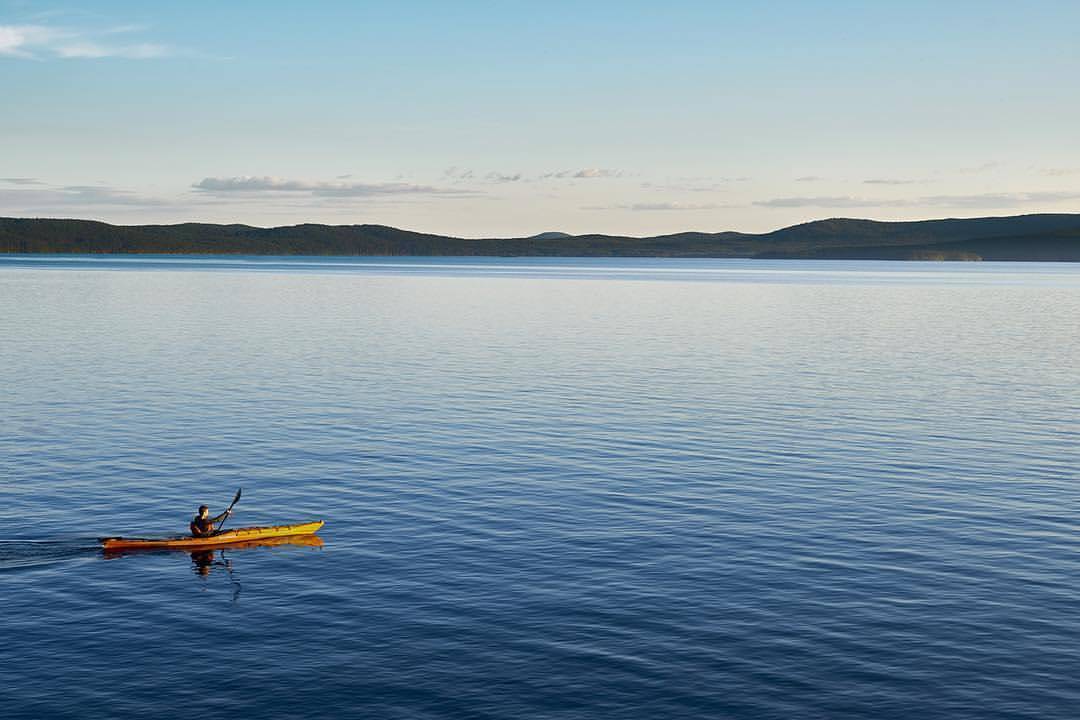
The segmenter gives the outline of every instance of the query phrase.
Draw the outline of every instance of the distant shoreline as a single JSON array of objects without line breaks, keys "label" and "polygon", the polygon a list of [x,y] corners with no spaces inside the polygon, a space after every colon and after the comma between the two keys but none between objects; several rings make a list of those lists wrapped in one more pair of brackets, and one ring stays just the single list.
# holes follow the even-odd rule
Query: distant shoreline
[{"label": "distant shoreline", "polygon": [[1080,214],[1035,214],[999,217],[892,222],[840,218],[814,221],[761,234],[733,232],[689,232],[649,237],[544,233],[533,237],[469,239],[421,233],[378,225],[333,226],[312,224],[267,228],[249,226],[188,223],[169,225],[120,226],[95,221],[67,219],[0,218],[0,254],[143,255],[224,255],[346,257],[601,257],[969,261],[1080,262]]},{"label": "distant shoreline", "polygon": [[[856,258],[824,257],[793,257],[677,255],[447,255],[401,255],[273,254],[229,252],[205,253],[97,252],[72,253],[68,252],[0,252],[0,259],[65,258],[78,259],[100,258],[161,259],[195,259],[258,258],[292,260],[308,259],[343,260],[400,260],[413,259],[448,260],[453,259],[472,260],[605,260],[744,260],[749,261],[808,260],[826,262],[856,261]],[[980,257],[906,257],[902,258],[858,258],[858,260],[878,260],[886,262],[1024,262],[1013,260],[985,260]],[[1031,262],[1072,262],[1064,261],[1031,260]]]}]

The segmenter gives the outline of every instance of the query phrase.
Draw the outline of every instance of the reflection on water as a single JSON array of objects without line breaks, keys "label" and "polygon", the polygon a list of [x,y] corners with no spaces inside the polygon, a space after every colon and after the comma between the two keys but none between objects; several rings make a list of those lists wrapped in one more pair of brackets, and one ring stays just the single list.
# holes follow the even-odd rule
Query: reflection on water
[{"label": "reflection on water", "polygon": [[[223,572],[232,586],[232,603],[238,602],[242,587],[234,572],[235,568],[235,554],[260,548],[278,547],[287,545],[314,548],[323,548],[324,542],[318,535],[308,535],[258,539],[244,542],[228,543],[217,546],[199,548],[194,550],[178,548],[171,549],[165,548],[110,550],[103,550],[102,555],[107,560],[138,556],[155,556],[170,555],[189,558],[191,570],[195,576],[207,583],[212,581],[211,575],[214,571]],[[202,589],[208,589],[209,585],[204,585]]]},{"label": "reflection on water", "polygon": [[211,569],[215,565],[224,566],[230,574],[232,570],[231,560],[226,560],[224,550],[221,554],[221,561],[215,560],[216,552],[213,550],[201,550],[190,553],[194,571],[199,575],[205,577],[210,575]]},{"label": "reflection on water", "polygon": [[424,268],[407,275],[366,267],[336,271],[155,269],[128,260],[125,270],[0,268],[0,527],[4,537],[95,538],[129,525],[176,528],[192,498],[226,498],[244,478],[243,524],[327,516],[327,550],[226,548],[194,562],[189,552],[127,553],[123,562],[101,562],[101,546],[0,547],[20,570],[0,575],[0,712],[5,720],[144,718],[180,707],[200,720],[311,717],[437,718],[931,720],[1075,720],[1080,702],[1080,477],[1080,265],[807,263],[585,263],[527,276],[517,263],[469,272]]},{"label": "reflection on water", "polygon": [[204,580],[208,580],[214,566],[223,567],[233,587],[232,603],[237,603],[242,589],[241,583],[236,580],[233,571],[233,564],[231,559],[226,557],[226,552],[224,548],[220,550],[220,560],[216,559],[216,551],[212,549],[195,551],[190,553],[194,573]]}]

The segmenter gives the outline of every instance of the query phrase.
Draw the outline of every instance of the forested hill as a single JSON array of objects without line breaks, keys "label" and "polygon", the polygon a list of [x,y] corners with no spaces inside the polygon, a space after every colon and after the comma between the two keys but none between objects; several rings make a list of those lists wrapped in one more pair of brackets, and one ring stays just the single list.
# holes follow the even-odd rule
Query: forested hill
[{"label": "forested hill", "polygon": [[239,225],[195,224],[119,226],[89,220],[0,218],[0,253],[333,255],[354,256],[585,256],[906,259],[1057,261],[1080,261],[1080,214],[1038,214],[1002,217],[894,222],[848,219],[828,219],[801,224],[762,234],[688,232],[651,237],[632,237],[601,235],[567,235],[556,231],[525,238],[467,239],[420,233],[379,225],[335,226],[312,224],[267,228]]}]

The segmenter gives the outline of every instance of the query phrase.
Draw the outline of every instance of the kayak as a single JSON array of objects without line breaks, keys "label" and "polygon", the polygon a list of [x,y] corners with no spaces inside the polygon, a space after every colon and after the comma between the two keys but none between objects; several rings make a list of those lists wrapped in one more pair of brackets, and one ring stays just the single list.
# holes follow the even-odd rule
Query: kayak
[{"label": "kayak", "polygon": [[263,547],[296,546],[319,548],[325,546],[322,538],[315,534],[301,535],[266,537],[259,539],[240,541],[208,546],[198,546],[182,548],[138,547],[103,548],[103,554],[106,559],[114,559],[137,553],[171,551],[195,554],[211,554],[217,551],[229,550],[231,552]]},{"label": "kayak", "polygon": [[237,543],[243,543],[283,537],[313,535],[324,525],[324,520],[315,522],[287,525],[239,528],[223,531],[213,536],[200,538],[188,536],[180,536],[158,539],[113,537],[99,538],[104,550],[144,549],[186,549],[212,547]]}]

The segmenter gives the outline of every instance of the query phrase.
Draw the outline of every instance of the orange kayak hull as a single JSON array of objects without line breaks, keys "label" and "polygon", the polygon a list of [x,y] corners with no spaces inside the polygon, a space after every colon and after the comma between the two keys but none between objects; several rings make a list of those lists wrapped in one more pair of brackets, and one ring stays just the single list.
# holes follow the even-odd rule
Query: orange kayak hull
[{"label": "orange kayak hull", "polygon": [[314,522],[286,525],[239,528],[224,531],[211,537],[199,538],[184,536],[157,539],[113,537],[101,538],[100,542],[105,550],[158,549],[189,549],[208,548],[243,543],[259,542],[275,538],[314,535],[324,524],[324,520]]}]

